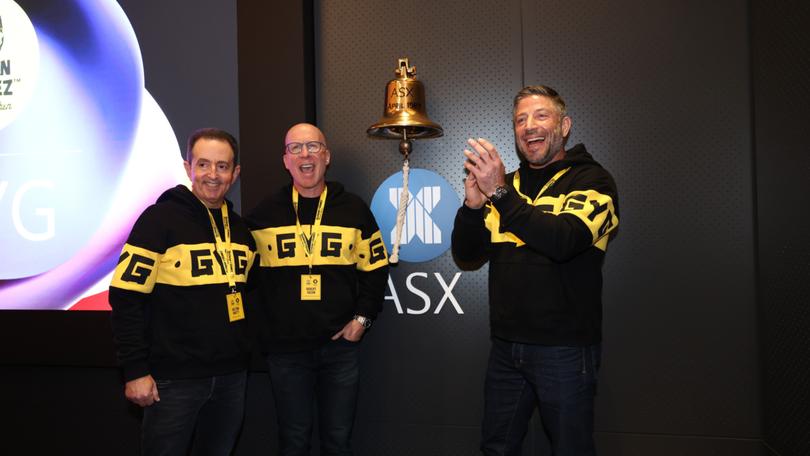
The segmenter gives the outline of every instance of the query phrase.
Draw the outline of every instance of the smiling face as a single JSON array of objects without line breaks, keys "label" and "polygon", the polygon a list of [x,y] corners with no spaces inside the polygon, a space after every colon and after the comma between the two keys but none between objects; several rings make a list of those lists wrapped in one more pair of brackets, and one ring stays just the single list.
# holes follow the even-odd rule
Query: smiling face
[{"label": "smiling face", "polygon": [[192,193],[196,196],[209,208],[219,208],[225,199],[225,195],[240,173],[240,167],[234,164],[234,152],[228,142],[218,139],[201,138],[196,141],[191,151],[191,163],[185,160],[184,165],[188,176],[192,183]]},{"label": "smiling face", "polygon": [[571,118],[561,115],[560,111],[550,98],[542,95],[532,95],[521,99],[516,105],[514,112],[514,127],[516,144],[521,154],[532,168],[542,168],[553,162],[560,160],[565,156],[564,145],[565,139],[571,129]]},{"label": "smiling face", "polygon": [[306,147],[301,147],[301,152],[297,154],[291,154],[286,146],[292,143],[300,143],[304,144],[315,141],[326,144],[325,135],[316,127],[309,124],[297,124],[290,129],[285,138],[285,152],[283,158],[285,167],[291,174],[295,188],[303,197],[318,197],[322,192],[325,185],[325,175],[330,159],[330,152],[325,145],[318,153],[313,154],[308,151]]}]

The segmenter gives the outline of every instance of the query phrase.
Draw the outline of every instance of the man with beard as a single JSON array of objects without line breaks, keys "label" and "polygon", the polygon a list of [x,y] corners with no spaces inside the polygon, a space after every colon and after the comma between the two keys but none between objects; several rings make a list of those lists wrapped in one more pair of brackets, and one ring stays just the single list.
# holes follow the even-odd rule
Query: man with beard
[{"label": "man with beard", "polygon": [[618,224],[618,204],[616,186],[610,174],[596,162],[581,143],[565,150],[572,122],[558,93],[547,86],[529,86],[519,91],[514,100],[513,121],[515,140],[521,161],[519,169],[507,175],[497,149],[486,139],[470,140],[464,165],[469,174],[465,181],[465,202],[456,215],[451,248],[460,265],[489,263],[489,295],[492,344],[485,381],[485,404],[481,449],[485,455],[519,455],[531,416],[537,407],[554,455],[594,455],[593,430],[593,404],[601,355],[602,285],[601,268],[610,236]]},{"label": "man with beard", "polygon": [[115,341],[124,376],[126,398],[144,408],[142,427],[142,455],[229,455],[234,445],[242,424],[250,345],[245,320],[247,312],[242,301],[248,273],[255,254],[255,244],[246,225],[225,198],[226,192],[239,176],[238,145],[233,135],[218,129],[201,129],[189,137],[184,165],[191,183],[191,190],[182,185],[166,190],[137,220],[128,238],[113,275],[109,296]]},{"label": "man with beard", "polygon": [[280,454],[287,456],[309,456],[314,421],[313,404],[317,402],[320,451],[321,455],[349,455],[359,380],[359,342],[381,309],[388,275],[388,261],[381,234],[372,213],[365,202],[336,182],[326,182],[325,175],[332,156],[323,133],[314,125],[303,123],[291,127],[285,138],[283,161],[293,181],[269,195],[247,217],[261,257],[260,267],[253,274],[259,282],[259,303],[265,314],[260,324],[261,346],[266,355],[277,414]]}]

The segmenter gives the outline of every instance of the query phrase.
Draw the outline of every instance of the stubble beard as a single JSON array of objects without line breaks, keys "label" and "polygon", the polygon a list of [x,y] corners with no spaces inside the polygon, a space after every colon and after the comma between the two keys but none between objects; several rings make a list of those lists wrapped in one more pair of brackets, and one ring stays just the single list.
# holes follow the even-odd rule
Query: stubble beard
[{"label": "stubble beard", "polygon": [[547,135],[548,147],[544,154],[533,160],[530,157],[528,150],[529,145],[525,143],[526,150],[518,146],[518,148],[524,160],[533,168],[540,168],[544,167],[550,163],[563,151],[564,143],[564,139],[562,136],[562,126],[560,125],[552,131],[551,134]]}]

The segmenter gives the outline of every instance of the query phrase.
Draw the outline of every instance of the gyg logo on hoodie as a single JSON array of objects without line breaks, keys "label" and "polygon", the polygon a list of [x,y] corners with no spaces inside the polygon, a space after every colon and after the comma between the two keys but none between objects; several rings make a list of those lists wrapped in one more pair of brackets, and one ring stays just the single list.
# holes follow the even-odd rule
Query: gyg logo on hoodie
[{"label": "gyg logo on hoodie", "polygon": [[33,92],[37,79],[39,60],[39,46],[34,26],[26,14],[17,3],[11,0],[0,0],[0,130],[12,122],[24,109]]}]

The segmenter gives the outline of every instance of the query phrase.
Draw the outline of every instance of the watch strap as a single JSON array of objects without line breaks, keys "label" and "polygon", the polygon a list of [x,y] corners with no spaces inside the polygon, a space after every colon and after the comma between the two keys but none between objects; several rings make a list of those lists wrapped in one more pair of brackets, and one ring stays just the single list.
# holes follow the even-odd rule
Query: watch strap
[{"label": "watch strap", "polygon": [[372,324],[372,319],[366,317],[361,315],[354,315],[353,319],[359,322],[364,328],[368,329]]},{"label": "watch strap", "polygon": [[496,188],[494,192],[489,198],[490,202],[494,203],[501,199],[508,193],[508,189],[509,188],[504,185],[503,185],[496,187]]}]

